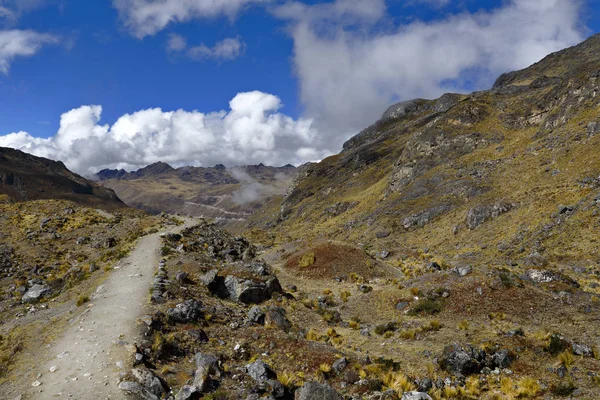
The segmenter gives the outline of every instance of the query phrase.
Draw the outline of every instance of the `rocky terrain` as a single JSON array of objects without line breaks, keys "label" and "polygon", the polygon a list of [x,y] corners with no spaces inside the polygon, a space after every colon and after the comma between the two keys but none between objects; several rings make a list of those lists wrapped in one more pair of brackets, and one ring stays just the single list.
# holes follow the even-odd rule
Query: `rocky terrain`
[{"label": "rocky terrain", "polygon": [[[147,308],[137,321],[138,341],[129,344],[126,365],[108,384],[120,388],[119,395],[142,399],[436,400],[441,399],[594,399],[600,397],[600,259],[596,230],[600,221],[600,99],[600,35],[550,56],[529,68],[502,75],[490,90],[467,94],[447,94],[436,100],[417,99],[391,106],[376,123],[346,142],[342,153],[279,176],[282,171],[265,166],[245,167],[241,173],[221,167],[175,169],[161,162],[135,172],[103,171],[98,175],[124,199],[145,196],[152,201],[139,206],[154,212],[163,210],[185,212],[181,204],[197,203],[196,213],[217,207],[215,218],[234,213],[245,222],[234,233],[206,220],[161,235],[160,258],[148,267],[156,272],[148,281]],[[60,201],[6,203],[0,265],[3,270],[3,328],[0,349],[6,383],[32,358],[26,358],[26,334],[41,334],[41,343],[52,343],[53,330],[43,334],[26,319],[67,296],[73,307],[76,292],[85,305],[85,291],[95,287],[87,274],[106,274],[136,237],[176,222],[168,216],[143,217],[141,210],[110,214]],[[277,192],[262,188],[280,182]],[[234,202],[253,198],[247,207]]]},{"label": "rocky terrain", "polygon": [[209,218],[215,218],[222,223],[232,226],[241,226],[248,216],[262,205],[264,200],[282,196],[295,174],[295,167],[290,165],[282,167],[270,167],[262,164],[228,169],[221,164],[211,168],[191,167],[173,168],[167,164],[159,162],[130,173],[123,170],[102,170],[96,176],[104,187],[111,188],[129,205],[154,214],[165,212]]}]

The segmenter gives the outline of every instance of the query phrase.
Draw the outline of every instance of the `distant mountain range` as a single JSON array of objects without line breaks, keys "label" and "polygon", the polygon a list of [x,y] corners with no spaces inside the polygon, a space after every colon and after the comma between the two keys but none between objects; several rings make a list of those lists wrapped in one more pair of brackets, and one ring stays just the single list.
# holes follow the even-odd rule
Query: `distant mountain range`
[{"label": "distant mountain range", "polygon": [[252,166],[228,168],[222,165],[211,167],[188,167],[174,168],[163,162],[158,162],[133,172],[106,169],[98,172],[96,176],[101,185],[114,190],[125,203],[152,213],[169,212],[217,219],[227,221],[243,221],[266,200],[283,195],[295,175],[296,170],[295,166],[272,167],[261,164]]}]

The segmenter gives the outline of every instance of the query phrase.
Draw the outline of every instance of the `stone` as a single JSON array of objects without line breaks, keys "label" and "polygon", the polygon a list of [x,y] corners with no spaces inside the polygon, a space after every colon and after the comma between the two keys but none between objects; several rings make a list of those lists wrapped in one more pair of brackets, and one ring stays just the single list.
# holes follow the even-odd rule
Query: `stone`
[{"label": "stone", "polygon": [[256,381],[259,382],[265,381],[271,379],[276,379],[276,374],[266,363],[261,360],[258,360],[250,364],[246,365],[246,373]]},{"label": "stone", "polygon": [[195,300],[191,299],[176,305],[175,308],[167,310],[167,316],[175,322],[186,323],[199,320],[202,315],[201,307],[202,307],[201,303]]},{"label": "stone", "polygon": [[176,280],[179,282],[185,282],[187,279],[189,275],[187,272],[179,271],[178,271],[176,275]]},{"label": "stone", "polygon": [[322,384],[315,382],[307,382],[295,392],[295,400],[341,400],[343,399],[341,395],[335,391],[332,387],[327,384]]},{"label": "stone", "polygon": [[390,252],[386,250],[383,250],[377,254],[377,257],[381,259],[386,259],[390,254]]},{"label": "stone", "polygon": [[160,400],[160,398],[147,390],[138,383],[129,381],[123,381],[119,383],[118,388],[123,391],[129,394],[136,395],[139,399],[144,400]]},{"label": "stone", "polygon": [[272,306],[267,310],[265,317],[265,325],[271,326],[275,326],[280,329],[288,333],[292,326],[291,322],[287,319],[286,315],[286,311],[282,307]]},{"label": "stone", "polygon": [[593,349],[587,345],[583,345],[572,342],[572,351],[574,355],[589,357],[593,357]]},{"label": "stone", "polygon": [[433,388],[433,382],[430,378],[426,377],[418,381],[417,388],[419,392],[423,392],[427,393],[428,392]]},{"label": "stone", "polygon": [[219,366],[219,362],[218,358],[212,355],[200,353],[196,353],[194,357],[197,369],[196,375],[215,375],[220,376],[221,372]]},{"label": "stone", "polygon": [[135,380],[146,390],[151,393],[160,398],[166,393],[170,390],[164,381],[163,381],[150,370],[145,368],[135,368],[132,370],[132,374]]},{"label": "stone", "polygon": [[260,307],[256,306],[253,306],[249,311],[247,315],[249,321],[259,324],[263,324],[265,319],[265,314]]},{"label": "stone", "polygon": [[454,272],[458,274],[459,276],[463,277],[471,273],[473,269],[472,268],[471,266],[461,266],[454,268]]},{"label": "stone", "polygon": [[175,400],[192,400],[200,398],[201,394],[197,387],[190,385],[184,385],[179,391],[175,397]]},{"label": "stone", "polygon": [[332,366],[332,370],[338,375],[342,373],[348,365],[348,361],[346,357],[343,357],[333,362]]},{"label": "stone", "polygon": [[432,400],[432,399],[428,394],[423,392],[412,391],[410,392],[405,392],[402,396],[401,400]]},{"label": "stone", "polygon": [[388,231],[380,231],[375,234],[376,238],[381,239],[381,238],[385,238],[389,236],[390,236],[391,233]]},{"label": "stone", "polygon": [[49,286],[39,284],[35,284],[23,295],[22,300],[23,303],[35,303],[44,297],[50,294],[51,290]]},{"label": "stone", "polygon": [[482,367],[481,362],[485,357],[485,352],[483,354],[470,346],[462,346],[456,344],[445,347],[442,355],[439,360],[439,363],[442,369],[454,374],[460,374],[465,376],[479,372]]},{"label": "stone", "polygon": [[524,279],[531,281],[535,283],[549,283],[557,281],[567,284],[576,288],[580,287],[579,283],[567,276],[558,272],[548,270],[530,269],[525,272]]},{"label": "stone", "polygon": [[488,220],[495,218],[509,211],[513,208],[513,204],[503,203],[497,203],[493,205],[479,205],[474,207],[469,210],[466,219],[466,223],[468,228],[472,230],[476,228]]},{"label": "stone", "polygon": [[492,356],[493,365],[496,367],[503,368],[507,368],[512,364],[514,357],[511,352],[507,349],[502,349],[498,351]]}]

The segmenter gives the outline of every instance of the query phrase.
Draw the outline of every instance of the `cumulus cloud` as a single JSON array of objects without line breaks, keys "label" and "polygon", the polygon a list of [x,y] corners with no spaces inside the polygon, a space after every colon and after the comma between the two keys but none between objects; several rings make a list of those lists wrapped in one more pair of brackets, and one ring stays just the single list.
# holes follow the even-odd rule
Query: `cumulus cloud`
[{"label": "cumulus cloud", "polygon": [[230,102],[230,110],[207,113],[196,111],[164,111],[159,108],[143,110],[121,116],[112,126],[101,123],[102,106],[83,106],[65,113],[61,117],[59,130],[54,136],[46,139],[36,138],[23,131],[0,136],[0,146],[16,148],[40,156],[63,161],[69,168],[88,177],[105,168],[122,168],[133,170],[158,161],[167,162],[175,166],[192,165],[210,166],[219,163],[233,165],[266,163],[280,165],[307,161],[307,156],[314,161],[329,155],[322,149],[311,119],[302,118],[295,120],[279,112],[282,105],[280,98],[270,94],[256,91],[237,94]]},{"label": "cumulus cloud", "polygon": [[194,19],[204,19],[225,16],[232,18],[244,7],[254,4],[268,3],[273,0],[154,0],[113,0],[113,5],[118,11],[127,28],[138,38],[156,34],[172,22],[185,22]]},{"label": "cumulus cloud", "polygon": [[373,9],[360,5],[367,3],[353,0],[338,0],[333,3],[310,6],[294,1],[274,10],[274,14],[289,21],[291,35],[294,41],[294,65],[299,79],[301,100],[306,107],[307,115],[315,120],[315,125],[320,131],[329,133],[329,148],[337,148],[344,139],[376,120],[389,105],[396,101],[419,97],[434,98],[446,91],[467,91],[489,87],[495,78],[502,72],[523,68],[539,60],[549,53],[574,44],[582,40],[580,17],[581,2],[569,0],[511,0],[492,10],[473,13],[464,12],[428,22],[417,21],[382,31],[387,19],[384,1],[376,1]]},{"label": "cumulus cloud", "polygon": [[0,30],[0,73],[7,74],[14,59],[18,57],[26,57],[31,56],[38,52],[45,44],[54,44],[58,43],[58,38],[48,34],[44,34],[29,30]]}]

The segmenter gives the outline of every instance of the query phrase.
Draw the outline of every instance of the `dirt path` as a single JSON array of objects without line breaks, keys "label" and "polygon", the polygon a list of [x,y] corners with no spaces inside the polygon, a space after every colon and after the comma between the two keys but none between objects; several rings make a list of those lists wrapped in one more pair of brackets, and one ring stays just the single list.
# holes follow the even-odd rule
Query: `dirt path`
[{"label": "dirt path", "polygon": [[[135,342],[137,333],[136,326],[136,319],[145,313],[149,297],[149,290],[160,259],[160,233],[141,238],[133,251],[125,258],[115,265],[115,269],[104,284],[100,286],[83,313],[74,318],[66,330],[44,353],[46,358],[40,357],[38,381],[25,382],[29,387],[23,391],[22,399],[50,399],[65,398],[86,400],[115,399],[127,398],[117,387],[120,374],[126,371],[129,366],[126,355],[125,344]],[[194,220],[187,220],[185,225],[171,229],[170,232],[177,232],[194,224]]]}]

